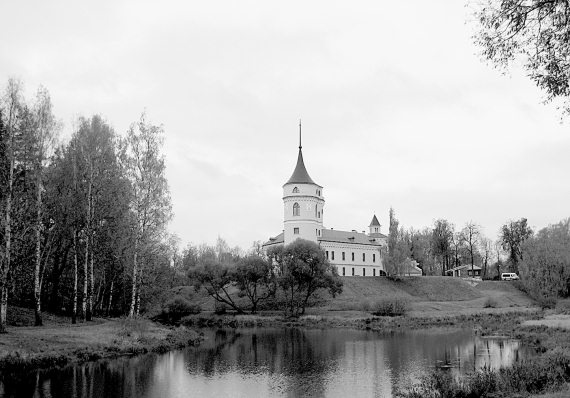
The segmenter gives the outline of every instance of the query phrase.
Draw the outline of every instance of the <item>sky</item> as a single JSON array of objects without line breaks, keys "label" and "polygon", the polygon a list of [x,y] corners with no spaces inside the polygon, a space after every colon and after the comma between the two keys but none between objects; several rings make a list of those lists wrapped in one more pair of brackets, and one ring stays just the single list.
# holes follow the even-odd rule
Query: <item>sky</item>
[{"label": "sky", "polygon": [[471,39],[476,27],[466,1],[449,0],[392,2],[364,1],[180,1],[102,0],[95,2],[23,0],[0,3],[0,84],[5,85],[9,77],[22,78],[30,99],[40,84],[50,91],[56,115],[63,121],[62,142],[70,137],[76,117],[100,114],[122,135],[145,109],[151,122],[164,125],[166,163],[174,214],[170,227],[183,244],[214,243],[219,235],[232,246],[250,247],[255,240],[266,240],[283,230],[282,186],[293,172],[297,157],[299,118],[303,124],[303,155],[309,175],[325,189],[325,228],[365,230],[375,213],[387,234],[389,207],[393,207],[402,227],[419,229],[433,225],[435,219],[446,218],[459,229],[468,221],[477,222],[489,238],[496,238],[500,226],[510,219],[528,218],[529,224],[539,229],[569,216],[570,133],[568,123],[554,104],[543,104],[545,96],[516,64],[506,76],[483,61]]}]

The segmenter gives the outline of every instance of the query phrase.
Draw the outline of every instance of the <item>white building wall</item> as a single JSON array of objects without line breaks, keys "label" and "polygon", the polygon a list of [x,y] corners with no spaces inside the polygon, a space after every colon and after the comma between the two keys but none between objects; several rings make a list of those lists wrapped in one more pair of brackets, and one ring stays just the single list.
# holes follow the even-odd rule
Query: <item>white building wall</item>
[{"label": "white building wall", "polygon": [[[323,210],[325,201],[322,192],[322,187],[315,184],[285,184],[283,188],[284,216],[284,241],[285,245],[290,243],[299,238],[305,239],[311,241],[316,242],[321,233],[323,226]],[[296,202],[299,206],[299,215],[294,215],[294,206]]]},{"label": "white building wall", "polygon": [[385,275],[385,269],[383,261],[383,255],[380,246],[349,244],[334,242],[320,241],[321,247],[327,254],[330,263],[336,267],[340,276],[343,276],[343,267],[344,269],[344,276],[380,276]]}]

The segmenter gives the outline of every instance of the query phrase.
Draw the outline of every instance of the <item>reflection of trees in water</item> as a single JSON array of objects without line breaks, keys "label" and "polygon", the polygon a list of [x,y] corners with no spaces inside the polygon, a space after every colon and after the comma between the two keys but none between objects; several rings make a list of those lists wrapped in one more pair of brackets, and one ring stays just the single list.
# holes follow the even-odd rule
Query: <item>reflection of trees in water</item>
[{"label": "reflection of trees in water", "polygon": [[187,351],[186,359],[188,370],[192,373],[201,373],[208,377],[231,371],[243,374],[260,374],[279,375],[286,385],[278,386],[295,395],[305,395],[309,392],[314,395],[323,395],[327,375],[335,369],[338,359],[344,355],[344,346],[346,339],[341,332],[329,333],[325,331],[293,329],[276,330],[252,330],[240,331],[230,330],[218,330],[213,338],[214,345],[210,347],[207,342],[201,346]]},{"label": "reflection of trees in water", "polygon": [[79,398],[120,397],[129,397],[133,398],[142,396],[148,385],[152,380],[152,376],[156,359],[156,355],[146,355],[141,357],[131,358],[122,358],[79,365],[45,371],[34,372],[22,378],[14,379],[18,382],[4,380],[4,391],[0,388],[3,397],[23,398],[27,397],[42,398],[46,397],[53,398],[75,397]]}]

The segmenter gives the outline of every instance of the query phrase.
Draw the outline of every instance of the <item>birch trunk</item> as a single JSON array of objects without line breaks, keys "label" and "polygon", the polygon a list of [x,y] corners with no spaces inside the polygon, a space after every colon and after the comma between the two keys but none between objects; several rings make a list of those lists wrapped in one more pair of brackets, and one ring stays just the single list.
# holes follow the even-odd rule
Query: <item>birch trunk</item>
[{"label": "birch trunk", "polygon": [[6,196],[5,219],[5,229],[4,233],[5,245],[5,257],[3,262],[1,262],[0,277],[0,333],[6,333],[7,317],[8,280],[9,271],[11,264],[11,216],[13,191],[14,159],[14,139],[13,124],[15,109],[14,99],[12,95],[10,107],[7,130],[8,134],[7,147],[7,151],[9,158],[8,183],[8,188]]},{"label": "birch trunk", "polygon": [[77,241],[77,230],[74,229],[73,234],[74,256],[74,274],[73,297],[72,320],[72,324],[76,324],[77,320],[77,314],[78,278],[78,264]]},{"label": "birch trunk", "polygon": [[107,316],[111,315],[110,314],[111,309],[112,305],[113,295],[114,282],[112,279],[110,289],[109,300],[107,308]]},{"label": "birch trunk", "polygon": [[132,318],[135,316],[135,311],[137,292],[137,282],[138,266],[137,262],[138,252],[138,240],[139,239],[135,238],[135,248],[133,258],[133,278],[132,287],[131,304],[129,312],[129,317]]},{"label": "birch trunk", "polygon": [[35,233],[36,237],[35,258],[34,287],[35,313],[35,326],[42,326],[41,307],[41,283],[40,279],[41,267],[41,194],[41,166],[40,164],[37,174],[36,212],[36,229]]},{"label": "birch trunk", "polygon": [[92,320],[93,310],[93,304],[94,282],[94,257],[93,246],[94,248],[93,241],[93,233],[91,233],[91,243],[90,248],[91,246],[90,269],[89,271],[90,275],[90,283],[88,291],[88,319],[86,320]]}]

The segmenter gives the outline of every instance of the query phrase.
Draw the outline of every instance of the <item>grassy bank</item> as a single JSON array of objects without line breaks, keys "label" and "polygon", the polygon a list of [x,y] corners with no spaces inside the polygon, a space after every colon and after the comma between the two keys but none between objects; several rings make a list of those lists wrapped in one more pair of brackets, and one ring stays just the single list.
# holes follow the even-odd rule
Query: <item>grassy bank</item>
[{"label": "grassy bank", "polygon": [[[201,335],[185,326],[168,328],[145,319],[122,319],[106,320],[98,319],[92,322],[71,325],[65,318],[48,316],[43,327],[24,326],[8,328],[8,333],[0,336],[0,373],[4,376],[11,373],[20,373],[41,368],[49,368],[73,363],[127,355],[135,355],[150,352],[161,352],[201,342]],[[22,324],[27,324],[24,316],[20,316]],[[14,313],[21,313],[27,310],[18,309]]]}]

